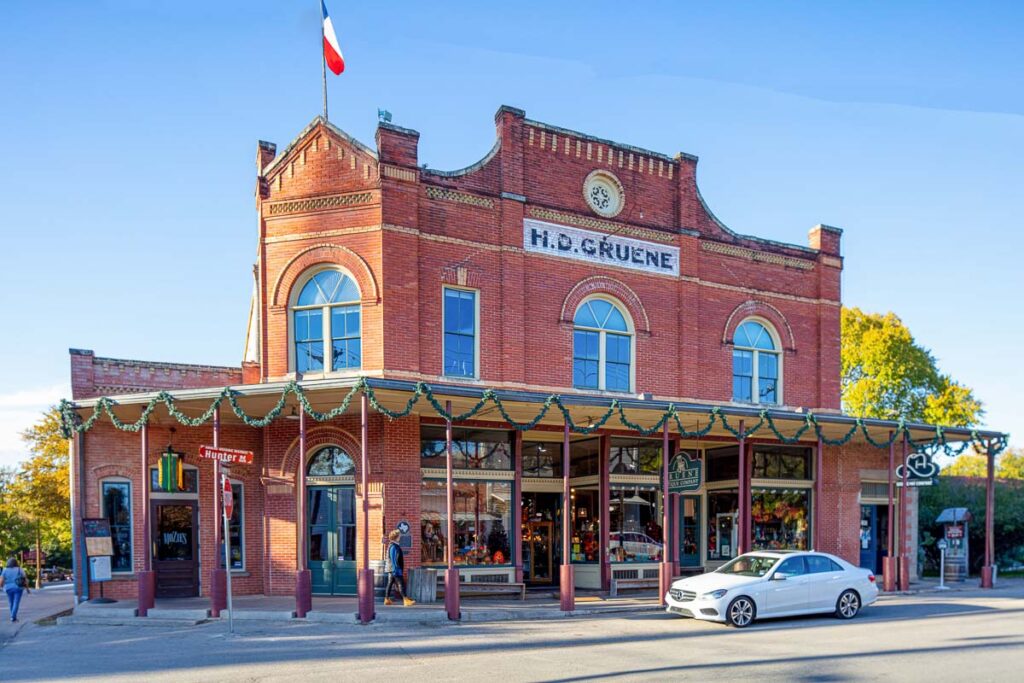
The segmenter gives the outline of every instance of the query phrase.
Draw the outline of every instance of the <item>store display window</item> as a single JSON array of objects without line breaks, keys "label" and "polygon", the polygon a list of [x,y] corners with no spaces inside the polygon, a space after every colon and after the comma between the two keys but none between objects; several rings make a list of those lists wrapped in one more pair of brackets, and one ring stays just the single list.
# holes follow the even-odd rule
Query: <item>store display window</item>
[{"label": "store display window", "polygon": [[713,561],[730,559],[736,555],[738,535],[738,520],[737,515],[739,498],[737,489],[728,489],[708,492],[707,497],[708,510],[707,529],[708,559]]},{"label": "store display window", "polygon": [[522,447],[522,476],[534,478],[561,478],[563,474],[562,444],[555,442],[523,442]]},{"label": "store display window", "polygon": [[757,550],[778,550],[782,549],[807,550],[809,542],[810,498],[810,491],[797,489],[754,489],[752,498],[751,517],[753,540],[753,548]]},{"label": "store display window", "polygon": [[755,446],[753,454],[753,479],[773,479],[810,480],[812,476],[811,470],[812,452],[811,448],[795,447],[777,447]]},{"label": "store display window", "polygon": [[661,525],[660,495],[654,486],[614,486],[610,489],[609,542],[609,561],[614,562],[660,562],[662,558],[664,532]]},{"label": "store display window", "polygon": [[610,443],[609,464],[609,473],[614,474],[643,474],[660,475],[661,469],[663,444],[661,440],[647,439],[631,439],[613,438]]},{"label": "store display window", "polygon": [[[463,566],[488,565],[509,565],[512,561],[510,534],[512,519],[512,483],[505,481],[488,482],[459,480],[454,482],[454,563]],[[421,492],[421,562],[425,565],[447,564],[445,553],[447,544],[446,483],[441,480],[423,480]]]},{"label": "store display window", "polygon": [[572,529],[573,533],[571,541],[571,561],[577,563],[598,562],[600,558],[600,496],[597,486],[573,488],[571,492]]},{"label": "store display window", "polygon": [[[452,451],[454,469],[507,470],[512,469],[512,459],[511,434],[506,431],[453,428]],[[421,467],[440,468],[446,467],[446,440],[445,427],[429,425],[421,427]]]}]

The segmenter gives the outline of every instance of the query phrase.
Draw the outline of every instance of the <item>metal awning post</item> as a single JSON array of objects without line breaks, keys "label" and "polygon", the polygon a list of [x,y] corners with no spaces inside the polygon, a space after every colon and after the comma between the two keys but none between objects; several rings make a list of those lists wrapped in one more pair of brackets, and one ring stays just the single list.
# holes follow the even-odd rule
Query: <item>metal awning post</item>
[{"label": "metal awning post", "polygon": [[659,604],[665,605],[667,593],[671,587],[673,575],[673,564],[671,560],[670,533],[671,522],[669,484],[669,457],[670,453],[669,438],[669,425],[666,418],[663,424],[662,447],[662,497],[662,539],[662,556],[659,568]]},{"label": "metal awning post", "polygon": [[369,492],[368,488],[369,456],[368,451],[369,429],[369,413],[368,398],[364,390],[360,395],[360,478],[361,500],[361,522],[360,526],[361,546],[360,568],[357,575],[358,613],[360,623],[367,624],[375,619],[374,599],[375,585],[374,572],[369,567],[369,537],[370,533],[369,514]]},{"label": "metal awning post", "polygon": [[987,470],[986,475],[986,507],[985,530],[984,565],[981,569],[981,588],[993,588],[995,580],[994,524],[995,502],[995,453],[991,441],[986,441]]},{"label": "metal awning post", "polygon": [[297,524],[296,589],[295,593],[296,605],[296,616],[303,619],[312,608],[311,573],[307,567],[307,538],[309,533],[307,519],[307,509],[308,502],[306,472],[307,439],[306,426],[306,415],[304,407],[300,405],[299,416],[298,463],[298,470],[296,474],[296,520]]},{"label": "metal awning post", "polygon": [[450,399],[446,404],[445,409],[448,414],[446,422],[446,552],[447,566],[445,574],[445,602],[447,615],[450,620],[456,621],[461,619],[459,572],[454,562],[454,535],[455,531],[454,516],[453,452],[452,405]]},{"label": "metal awning post", "polygon": [[887,522],[887,553],[883,561],[883,589],[888,592],[894,592],[897,587],[897,561],[895,551],[895,523],[896,519],[895,510],[895,433],[890,430],[889,435],[888,460],[888,499]]},{"label": "metal awning post", "polygon": [[562,564],[560,568],[560,607],[563,612],[570,612],[574,610],[575,599],[574,570],[571,560],[572,538],[572,530],[571,517],[572,513],[570,479],[570,452],[571,448],[568,415],[564,421],[563,441],[563,489],[562,512],[562,539],[563,543],[562,558]]},{"label": "metal awning post", "polygon": [[[142,545],[143,570],[138,574],[138,616],[143,617],[148,616],[148,610],[155,606],[155,573],[152,569],[152,556],[153,552],[152,533],[150,514],[150,478],[148,462],[149,442],[148,423],[143,423],[140,432],[140,482],[142,497],[142,510],[141,519],[143,544]],[[83,573],[88,572],[88,561],[87,558]]]}]

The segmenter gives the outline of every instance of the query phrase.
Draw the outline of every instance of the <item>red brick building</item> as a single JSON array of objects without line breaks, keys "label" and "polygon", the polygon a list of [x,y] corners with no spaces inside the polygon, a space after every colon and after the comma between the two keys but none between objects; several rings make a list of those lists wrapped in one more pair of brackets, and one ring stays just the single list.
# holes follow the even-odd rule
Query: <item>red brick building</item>
[{"label": "red brick building", "polygon": [[[381,122],[373,150],[318,117],[284,150],[260,141],[256,161],[259,246],[245,360],[236,368],[113,360],[72,349],[73,400],[80,421],[100,412],[73,440],[76,552],[82,557],[81,518],[109,518],[115,540],[114,580],[105,585],[107,595],[134,597],[139,572],[154,570],[156,595],[208,595],[221,562],[214,465],[197,454],[203,444],[251,450],[254,464],[230,466],[237,505],[230,529],[235,592],[290,595],[308,564],[314,594],[352,594],[364,555],[377,562],[384,533],[401,524],[408,566],[444,565],[450,552],[465,581],[559,585],[559,565],[572,565],[574,587],[607,591],[613,578],[642,578],[711,567],[749,548],[816,548],[880,570],[888,535],[890,477],[905,436],[920,442],[936,434],[929,426],[854,420],[840,413],[841,230],[823,225],[811,228],[807,247],[736,234],[713,215],[696,188],[696,156],[668,156],[530,120],[519,110],[504,106],[496,112],[496,142],[484,159],[454,172],[420,166],[417,132]],[[456,415],[483,400],[477,413],[453,425],[452,520],[448,521],[445,420],[438,413],[449,400]],[[363,388],[345,412],[323,422],[307,412],[334,409],[357,384]],[[181,481],[169,483],[160,473],[166,451],[181,454]],[[436,403],[423,396],[401,418],[388,417],[422,392],[428,384]],[[669,499],[662,489],[670,476],[688,491]],[[509,420],[527,423],[547,406],[547,413],[528,429],[514,429]],[[359,402],[372,390],[364,432]],[[971,438],[967,430],[946,430],[947,440]],[[208,410],[229,385],[232,399]],[[901,554],[916,556],[911,532]],[[308,403],[288,390],[296,381]],[[672,473],[662,455],[667,442]]]}]

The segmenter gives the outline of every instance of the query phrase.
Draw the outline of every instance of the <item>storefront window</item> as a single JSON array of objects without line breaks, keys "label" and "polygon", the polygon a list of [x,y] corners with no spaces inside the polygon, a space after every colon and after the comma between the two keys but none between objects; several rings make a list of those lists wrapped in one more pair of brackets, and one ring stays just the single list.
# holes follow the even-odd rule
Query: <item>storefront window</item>
[{"label": "storefront window", "polygon": [[551,442],[524,442],[522,446],[522,476],[526,477],[549,478],[559,478],[563,477],[562,458],[562,444]]},{"label": "storefront window", "polygon": [[739,451],[737,446],[728,447],[706,450],[706,457],[707,470],[705,479],[710,482],[717,481],[733,481],[739,479],[738,457]]},{"label": "storefront window", "polygon": [[599,464],[600,442],[597,438],[571,442],[570,461],[570,477],[578,477],[599,474]]},{"label": "storefront window", "polygon": [[598,562],[600,558],[600,496],[597,486],[583,488],[579,487],[571,490],[571,503],[573,536],[571,542],[571,560],[575,563]]},{"label": "storefront window", "polygon": [[811,479],[811,449],[799,447],[772,447],[756,446],[753,455],[753,478],[807,480]]},{"label": "storefront window", "polygon": [[808,550],[810,507],[810,493],[806,490],[755,489],[753,492],[751,512],[754,549],[763,550],[789,549]]},{"label": "storefront window", "polygon": [[113,549],[113,556],[111,560],[112,571],[119,572],[132,572],[131,496],[130,483],[126,481],[104,481],[102,487],[103,515],[109,520],[111,532]]},{"label": "storefront window", "polygon": [[[183,487],[177,492],[182,493],[198,493],[198,470],[185,467],[182,471],[182,479]],[[150,468],[150,484],[152,492],[164,492],[160,486],[159,481],[159,473],[157,468]]]},{"label": "storefront window", "polygon": [[723,560],[733,558],[736,553],[738,525],[737,519],[738,501],[738,493],[737,488],[717,491],[711,491],[707,493],[708,509],[708,518],[707,522],[708,536],[708,560]]},{"label": "storefront window", "polygon": [[610,445],[609,470],[611,474],[660,474],[662,459],[662,441],[658,440],[628,439],[613,438]]},{"label": "storefront window", "polygon": [[[453,433],[453,468],[460,469],[507,470],[512,469],[511,444],[510,433],[505,431],[454,428]],[[441,426],[422,426],[421,431],[421,467],[446,467],[446,441],[445,428]]]},{"label": "storefront window", "polygon": [[[512,562],[509,531],[512,521],[512,486],[510,482],[477,482],[460,480],[454,482],[454,563],[463,566],[490,565],[506,565]],[[437,480],[423,480],[421,492],[421,562],[426,565],[446,564],[447,560],[445,553],[447,543],[446,482]]]},{"label": "storefront window", "polygon": [[[233,506],[232,515],[229,521],[229,528],[231,568],[238,570],[244,569],[244,493],[243,484],[232,482]],[[224,559],[223,546],[219,553],[219,566],[224,567]]]},{"label": "storefront window", "polygon": [[610,493],[610,513],[609,558],[611,562],[656,562],[661,560],[663,548],[663,530],[660,524],[660,514],[659,495],[655,487],[621,486],[612,486]]}]

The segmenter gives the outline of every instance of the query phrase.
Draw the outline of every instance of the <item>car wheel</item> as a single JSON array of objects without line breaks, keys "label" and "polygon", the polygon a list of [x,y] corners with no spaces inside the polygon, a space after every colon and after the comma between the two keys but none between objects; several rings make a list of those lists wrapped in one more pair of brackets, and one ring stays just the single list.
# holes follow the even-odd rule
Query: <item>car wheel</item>
[{"label": "car wheel", "polygon": [[756,607],[752,599],[745,596],[739,596],[732,601],[727,608],[726,617],[728,624],[737,628],[743,628],[750,625],[756,617]]},{"label": "car wheel", "polygon": [[838,618],[846,620],[852,619],[859,613],[861,605],[861,601],[857,592],[853,590],[845,590],[839,597],[837,601],[835,613]]}]

